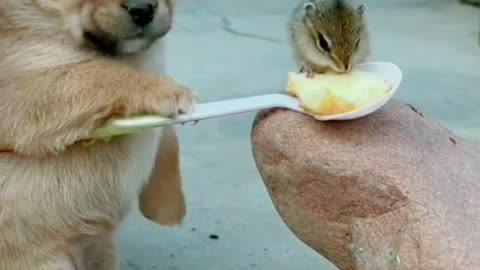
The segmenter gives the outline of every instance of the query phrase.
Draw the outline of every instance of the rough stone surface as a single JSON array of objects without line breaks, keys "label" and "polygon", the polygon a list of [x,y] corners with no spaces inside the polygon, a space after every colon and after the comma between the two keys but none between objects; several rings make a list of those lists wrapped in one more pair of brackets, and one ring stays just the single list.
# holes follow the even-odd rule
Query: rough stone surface
[{"label": "rough stone surface", "polygon": [[264,112],[258,115],[252,133],[254,158],[276,208],[291,231],[302,241],[335,264],[340,269],[352,269],[373,270],[398,269],[461,270],[480,269],[480,145],[465,143],[439,124],[425,118],[421,112],[409,105],[393,100],[379,111],[362,119],[345,122],[319,122],[307,116],[284,110]]}]

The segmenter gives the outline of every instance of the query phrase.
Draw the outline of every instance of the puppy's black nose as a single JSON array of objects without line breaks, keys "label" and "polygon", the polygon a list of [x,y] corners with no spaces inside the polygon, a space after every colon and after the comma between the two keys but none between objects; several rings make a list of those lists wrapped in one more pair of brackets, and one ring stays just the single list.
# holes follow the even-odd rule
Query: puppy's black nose
[{"label": "puppy's black nose", "polygon": [[152,22],[153,19],[155,14],[155,8],[153,4],[147,3],[132,3],[126,6],[126,7],[128,11],[131,16],[133,22],[137,25],[141,27],[143,27]]}]

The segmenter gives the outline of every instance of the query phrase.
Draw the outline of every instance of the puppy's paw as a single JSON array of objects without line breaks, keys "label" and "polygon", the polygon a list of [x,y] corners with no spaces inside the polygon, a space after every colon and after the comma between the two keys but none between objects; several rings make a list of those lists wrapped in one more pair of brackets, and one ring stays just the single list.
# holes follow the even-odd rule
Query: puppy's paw
[{"label": "puppy's paw", "polygon": [[[166,226],[177,226],[182,224],[187,212],[184,198],[182,194],[178,194],[182,196],[169,196],[169,200],[161,199],[156,198],[152,196],[144,196],[146,195],[140,197],[140,209],[143,215],[148,219],[161,225]],[[154,195],[158,196],[157,194]]]},{"label": "puppy's paw", "polygon": [[178,169],[175,167],[171,167],[171,161],[167,160],[157,160],[157,166],[154,172],[150,178],[147,186],[142,191],[139,196],[139,206],[141,211],[144,216],[152,221],[165,226],[170,226],[181,225],[187,212],[185,198],[181,186],[181,178]]},{"label": "puppy's paw", "polygon": [[198,100],[197,96],[194,94],[187,88],[178,84],[171,80],[167,79],[160,80],[154,80],[141,85],[139,90],[132,89],[131,94],[124,100],[124,104],[120,105],[121,110],[124,110],[124,115],[147,114],[153,114],[169,118],[174,118],[181,114],[190,114],[193,112]]}]

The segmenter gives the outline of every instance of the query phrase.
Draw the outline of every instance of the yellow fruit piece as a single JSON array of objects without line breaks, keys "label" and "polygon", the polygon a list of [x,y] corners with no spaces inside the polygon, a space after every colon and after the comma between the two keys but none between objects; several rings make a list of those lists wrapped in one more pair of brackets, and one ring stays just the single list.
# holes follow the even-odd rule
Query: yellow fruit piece
[{"label": "yellow fruit piece", "polygon": [[304,73],[288,73],[287,93],[298,98],[303,109],[313,114],[322,116],[333,115],[354,111],[360,108],[370,105],[386,94],[392,88],[389,84],[379,77],[371,73],[355,70],[349,73],[341,74],[330,73],[322,74],[317,74],[312,78],[307,78]]}]

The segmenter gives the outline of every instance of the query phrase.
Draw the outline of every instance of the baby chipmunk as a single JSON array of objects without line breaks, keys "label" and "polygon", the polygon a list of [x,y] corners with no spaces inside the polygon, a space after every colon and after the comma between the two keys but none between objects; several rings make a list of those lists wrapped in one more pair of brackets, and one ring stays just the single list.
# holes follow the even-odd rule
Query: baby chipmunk
[{"label": "baby chipmunk", "polygon": [[345,73],[350,71],[357,64],[364,61],[368,55],[370,50],[369,39],[366,24],[364,18],[364,13],[365,9],[364,5],[355,6],[343,0],[303,0],[295,9],[291,16],[288,27],[290,40],[292,47],[294,56],[301,72],[307,73],[307,77],[313,77],[315,73],[324,73],[327,71],[333,71],[339,73]]}]

